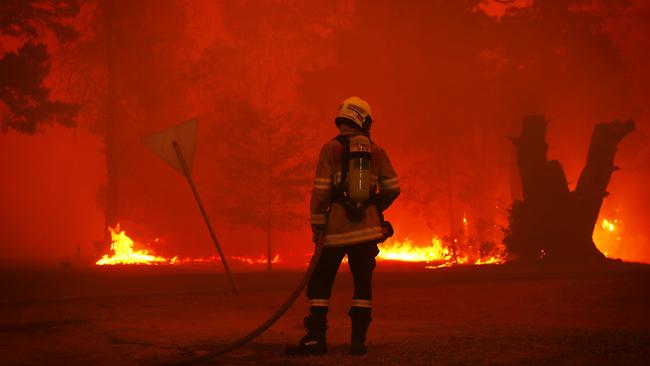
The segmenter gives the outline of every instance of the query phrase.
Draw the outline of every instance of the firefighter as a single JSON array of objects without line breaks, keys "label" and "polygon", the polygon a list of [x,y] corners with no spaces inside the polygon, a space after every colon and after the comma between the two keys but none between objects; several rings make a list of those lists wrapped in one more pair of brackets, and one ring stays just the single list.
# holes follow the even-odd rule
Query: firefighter
[{"label": "firefighter", "polygon": [[287,348],[287,354],[327,354],[326,334],[328,306],[333,283],[342,259],[347,255],[354,283],[354,293],[349,312],[352,326],[350,354],[363,356],[367,351],[365,345],[367,331],[371,320],[372,274],[376,264],[375,258],[379,251],[377,246],[392,234],[392,227],[383,217],[383,213],[399,195],[400,189],[398,179],[385,151],[369,138],[372,121],[371,109],[367,102],[358,97],[352,97],[343,101],[334,120],[340,135],[323,145],[320,153],[310,201],[311,225],[315,241],[323,239],[324,249],[308,284],[307,295],[310,302],[310,314],[303,320],[307,333],[296,346]]}]

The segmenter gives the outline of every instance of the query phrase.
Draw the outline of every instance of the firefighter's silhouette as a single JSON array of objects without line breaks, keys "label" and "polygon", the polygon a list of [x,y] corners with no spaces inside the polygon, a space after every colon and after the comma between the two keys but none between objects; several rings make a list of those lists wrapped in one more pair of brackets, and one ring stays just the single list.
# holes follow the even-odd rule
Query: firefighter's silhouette
[{"label": "firefighter's silhouette", "polygon": [[286,348],[288,354],[325,354],[327,350],[326,334],[329,300],[333,283],[342,259],[347,255],[354,282],[354,294],[349,312],[352,324],[351,341],[351,354],[360,355],[367,353],[365,343],[367,331],[371,320],[372,274],[376,264],[375,258],[379,251],[377,245],[392,235],[392,227],[383,218],[383,213],[399,195],[400,189],[398,179],[385,151],[370,139],[370,129],[373,121],[369,104],[359,97],[351,97],[341,103],[335,121],[340,134],[324,145],[320,152],[310,203],[312,229],[315,242],[321,235],[324,245],[323,252],[308,285],[307,296],[310,302],[310,314],[303,320],[308,333],[300,340],[299,345]]}]

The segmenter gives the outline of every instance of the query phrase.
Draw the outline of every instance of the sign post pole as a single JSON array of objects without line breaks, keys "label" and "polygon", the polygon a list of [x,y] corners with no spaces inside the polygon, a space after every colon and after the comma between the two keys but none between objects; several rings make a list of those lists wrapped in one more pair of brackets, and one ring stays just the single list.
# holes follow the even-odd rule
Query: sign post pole
[{"label": "sign post pole", "polygon": [[184,162],[182,153],[178,144],[177,141],[172,141],[172,144],[182,167],[186,178],[190,186],[209,232],[213,242],[221,259],[231,285],[235,294],[238,294],[238,290],[233,279],[228,263],[219,243],[203,205],[197,190]]},{"label": "sign post pole", "polygon": [[143,144],[174,169],[185,177],[190,186],[208,230],[215,247],[220,257],[230,283],[235,294],[239,294],[236,286],[226,258],[216,236],[192,178],[192,171],[198,126],[198,119],[193,119],[178,125],[173,126],[153,135],[147,137],[142,140]]}]

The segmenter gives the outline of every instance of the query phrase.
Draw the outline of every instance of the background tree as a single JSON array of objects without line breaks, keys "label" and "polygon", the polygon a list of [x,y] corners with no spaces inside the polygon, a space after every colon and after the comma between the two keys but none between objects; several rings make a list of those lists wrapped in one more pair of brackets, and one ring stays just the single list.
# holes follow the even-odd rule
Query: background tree
[{"label": "background tree", "polygon": [[309,227],[306,207],[318,150],[323,141],[316,142],[314,130],[324,125],[333,126],[333,121],[316,121],[313,112],[305,108],[298,96],[303,73],[325,67],[332,62],[331,38],[334,31],[344,27],[349,15],[348,10],[330,2],[270,1],[251,8],[244,2],[226,2],[221,9],[224,30],[203,53],[196,77],[200,82],[201,97],[211,107],[207,117],[217,123],[210,126],[209,140],[216,147],[209,153],[218,164],[218,177],[211,186],[218,215],[232,224],[254,227],[265,234],[269,270],[273,257],[273,232],[303,231]]},{"label": "background tree", "polygon": [[278,116],[265,116],[244,101],[231,101],[218,108],[224,114],[223,121],[210,131],[210,140],[217,142],[219,146],[218,178],[210,189],[217,193],[216,206],[220,216],[230,223],[254,227],[266,233],[268,269],[272,268],[273,254],[272,237],[275,230],[293,231],[307,224],[305,207],[306,199],[313,173],[313,157],[305,155],[307,140],[303,131],[297,127],[299,120],[290,113]]},{"label": "background tree", "polygon": [[5,39],[2,44],[14,46],[15,50],[0,49],[0,110],[1,116],[0,131],[5,132],[10,129],[29,134],[35,133],[40,125],[61,125],[69,128],[75,125],[74,118],[78,110],[77,104],[50,99],[50,88],[45,86],[45,80],[50,73],[51,56],[46,39],[49,35],[53,36],[56,42],[67,43],[75,41],[78,37],[78,32],[68,23],[79,13],[79,3],[75,0],[29,1],[7,0],[0,3],[0,32]]},{"label": "background tree", "polygon": [[67,89],[69,98],[83,105],[81,115],[86,123],[85,127],[98,135],[103,143],[102,149],[105,157],[105,183],[99,187],[96,200],[104,215],[104,243],[98,242],[97,250],[101,253],[107,252],[109,243],[108,227],[113,227],[119,222],[132,231],[148,238],[164,234],[154,229],[150,222],[160,222],[156,226],[164,226],[174,219],[162,218],[177,206],[173,200],[163,202],[155,197],[174,196],[151,187],[161,186],[151,181],[163,179],[158,175],[142,169],[149,157],[140,144],[142,137],[167,125],[181,122],[191,116],[186,102],[190,85],[187,70],[193,66],[187,59],[187,54],[178,52],[182,42],[189,53],[193,50],[187,41],[186,24],[182,4],[174,2],[142,1],[135,2],[99,0],[86,4],[91,22],[85,30],[86,37],[74,48],[63,55],[58,73],[69,76],[74,87]]}]

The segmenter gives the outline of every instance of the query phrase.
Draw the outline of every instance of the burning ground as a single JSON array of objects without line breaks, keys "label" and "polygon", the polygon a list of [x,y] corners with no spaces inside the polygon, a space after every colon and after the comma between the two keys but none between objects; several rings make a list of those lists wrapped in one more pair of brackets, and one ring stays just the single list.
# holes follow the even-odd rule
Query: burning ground
[{"label": "burning ground", "polygon": [[[374,313],[369,339],[370,354],[359,359],[346,355],[350,321],[346,315],[351,293],[351,278],[347,271],[340,273],[334,289],[328,337],[331,345],[330,355],[323,357],[288,358],[282,355],[284,345],[294,342],[302,335],[302,320],[308,305],[304,297],[269,331],[250,344],[214,362],[219,365],[464,365],[498,364],[505,365],[573,365],[577,364],[644,365],[650,356],[650,320],[647,316],[650,305],[650,269],[645,265],[613,263],[601,267],[561,268],[522,268],[510,265],[458,266],[433,270],[415,270],[411,267],[388,266],[380,261],[375,278]],[[1,273],[0,358],[5,365],[141,365],[202,352],[235,339],[261,323],[285,298],[299,278],[299,272],[287,271],[242,273],[235,277],[243,293],[232,295],[225,277],[211,270],[165,266],[127,267],[98,267],[65,270],[49,268],[13,269],[4,266]]]}]

